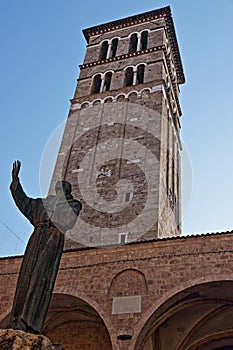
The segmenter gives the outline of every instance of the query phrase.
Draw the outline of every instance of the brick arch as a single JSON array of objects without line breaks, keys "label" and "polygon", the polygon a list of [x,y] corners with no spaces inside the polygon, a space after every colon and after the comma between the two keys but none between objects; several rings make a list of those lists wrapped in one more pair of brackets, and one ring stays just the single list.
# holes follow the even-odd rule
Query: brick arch
[{"label": "brick arch", "polygon": [[135,66],[137,69],[140,65],[144,65],[146,68],[147,64],[146,62],[141,62],[136,65]]},{"label": "brick arch", "polygon": [[114,101],[114,97],[112,96],[107,96],[107,97],[103,99],[104,104],[105,103],[109,103]]},{"label": "brick arch", "polygon": [[103,103],[103,100],[101,99],[97,99],[93,100],[94,101],[90,104],[93,106],[99,105]]},{"label": "brick arch", "polygon": [[109,290],[108,294],[112,297],[139,295],[145,295],[148,293],[148,289],[147,282],[145,276],[140,270],[134,269],[126,269],[119,272],[119,273],[114,276],[110,283]]},{"label": "brick arch", "polygon": [[130,98],[131,95],[135,95],[135,93],[138,97],[139,93],[137,90],[132,90],[125,96],[128,98]]},{"label": "brick arch", "polygon": [[[57,295],[61,294],[69,299],[72,298],[76,298],[83,301],[85,305],[86,304],[90,306],[90,309],[93,309],[96,314],[96,317],[99,317],[105,327],[107,333],[109,338],[110,344],[108,350],[112,349],[111,343],[112,343],[111,335],[109,334],[109,330],[113,328],[113,326],[109,318],[105,317],[102,311],[102,309],[96,301],[88,297],[84,294],[79,292],[74,288],[66,287],[61,288],[56,288],[52,296],[52,299]],[[0,328],[6,329],[8,325],[10,318],[11,309],[10,307],[0,315]],[[64,318],[61,314],[57,316],[57,320],[52,316],[54,324],[57,326],[61,324],[69,323],[71,317],[74,321],[74,317],[75,311],[73,311],[70,317],[67,314]],[[50,331],[50,327],[48,325],[49,320],[46,319],[43,331],[43,335],[44,334],[49,336]],[[48,312],[48,318],[50,310],[53,300],[51,301]],[[99,327],[97,332],[101,332],[101,328]]]},{"label": "brick arch", "polygon": [[109,323],[100,311],[100,308],[97,303],[83,295],[81,295],[75,291],[71,292],[70,288],[57,288],[52,297],[43,330],[43,333],[55,343],[61,343],[67,350],[81,350],[83,347],[77,347],[78,344],[86,344],[90,349],[93,344],[98,344],[98,350],[112,350],[112,341],[109,332],[110,327]]},{"label": "brick arch", "polygon": [[138,97],[138,92],[134,91],[128,94],[128,98],[130,102],[136,102],[136,101]]},{"label": "brick arch", "polygon": [[86,108],[90,107],[91,103],[88,101],[83,101],[85,102],[81,103],[80,108]]},{"label": "brick arch", "polygon": [[149,28],[145,28],[147,29],[144,29],[136,31],[136,30],[133,32],[129,34],[128,35],[126,38],[127,39],[129,39],[132,34],[139,34],[143,32],[144,31],[148,31],[149,34],[151,31],[151,29]]},{"label": "brick arch", "polygon": [[78,298],[82,300],[88,304],[96,311],[103,321],[107,329],[109,329],[113,328],[113,326],[111,320],[104,315],[103,309],[96,301],[89,297],[85,294],[80,292],[74,287],[55,287],[54,293],[52,294],[61,294],[70,295],[74,297]]},{"label": "brick arch", "polygon": [[115,99],[116,99],[117,102],[120,102],[125,100],[126,98],[126,94],[120,93],[122,94],[118,94]]},{"label": "brick arch", "polygon": [[193,346],[188,349],[190,350],[194,350],[198,348],[200,350],[213,350],[211,349],[217,350],[215,349],[222,350],[230,350],[232,349],[233,339],[233,332],[231,331],[227,332],[225,332],[222,335],[220,331],[218,335],[207,337],[203,339],[198,343],[194,344]]},{"label": "brick arch", "polygon": [[[224,285],[225,284],[232,284],[231,289],[233,286],[233,276],[230,278],[226,276],[226,278],[220,279],[215,276],[210,275],[206,278],[201,277],[192,281],[188,281],[182,285],[170,290],[161,297],[143,316],[141,320],[135,328],[135,332],[132,341],[132,349],[137,350],[142,349],[142,341],[146,338],[150,331],[150,327],[154,329],[158,329],[161,324],[166,320],[166,313],[163,315],[164,310],[169,310],[169,307],[177,303],[189,292],[190,295],[205,287],[210,287],[216,283]],[[182,306],[177,306],[177,311],[182,310]],[[179,345],[177,349],[183,349]],[[228,300],[221,299],[227,303]],[[233,306],[233,296],[232,298],[232,308]],[[204,350],[208,349],[203,347]],[[217,337],[215,340],[218,341]],[[216,312],[214,310],[213,314]],[[214,300],[211,301],[214,303]],[[223,290],[225,289],[221,287]],[[187,296],[188,299],[188,293]]]},{"label": "brick arch", "polygon": [[144,97],[145,95],[147,97],[149,94],[150,96],[151,90],[150,88],[145,88],[140,91],[140,96]]}]

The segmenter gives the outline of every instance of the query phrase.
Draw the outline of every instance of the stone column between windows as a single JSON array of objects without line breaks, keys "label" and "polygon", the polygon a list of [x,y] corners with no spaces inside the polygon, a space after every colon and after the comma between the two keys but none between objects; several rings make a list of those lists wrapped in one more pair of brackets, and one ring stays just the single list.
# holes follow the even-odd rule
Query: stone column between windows
[{"label": "stone column between windows", "polygon": [[111,54],[111,49],[112,45],[111,41],[109,42],[108,43],[108,47],[107,54],[106,58],[109,59]]},{"label": "stone column between windows", "polygon": [[141,49],[141,33],[138,33],[138,37],[137,46],[137,51],[140,51]]},{"label": "stone column between windows", "polygon": [[137,67],[133,67],[133,85],[136,85],[137,83]]},{"label": "stone column between windows", "polygon": [[100,92],[103,92],[104,90],[105,76],[106,75],[101,75],[101,81]]}]

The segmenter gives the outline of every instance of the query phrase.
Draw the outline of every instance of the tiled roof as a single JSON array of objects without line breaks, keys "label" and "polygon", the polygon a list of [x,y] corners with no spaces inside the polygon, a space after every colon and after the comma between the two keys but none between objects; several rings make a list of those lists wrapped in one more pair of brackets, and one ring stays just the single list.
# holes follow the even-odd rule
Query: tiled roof
[{"label": "tiled roof", "polygon": [[186,235],[184,234],[180,236],[170,237],[161,238],[157,238],[149,240],[141,241],[140,240],[135,242],[129,243],[130,244],[137,244],[145,242],[152,242],[167,241],[187,239],[191,238],[204,237],[215,236],[219,236],[225,234],[233,234],[233,231],[226,231],[222,232],[218,232],[204,233],[192,234]]},{"label": "tiled roof", "polygon": [[[168,241],[193,239],[194,238],[203,237],[203,238],[211,236],[218,236],[226,234],[233,234],[233,231],[227,231],[223,232],[219,232],[205,233],[196,234],[184,235],[173,237],[157,238],[149,240],[140,240],[131,242],[126,244],[122,244],[122,247],[123,246],[127,246],[131,245],[157,242],[161,242]],[[105,245],[98,247],[93,247],[87,246],[76,248],[67,249],[65,252],[68,252],[82,250],[90,250],[98,248],[104,248],[119,247],[120,245],[112,244],[114,245]]]},{"label": "tiled roof", "polygon": [[[172,237],[158,238],[153,239],[149,240],[142,240],[135,241],[125,244],[124,244],[121,246],[139,244],[157,242],[171,241],[178,240],[184,240],[196,238],[201,237],[206,238],[204,237],[214,236],[218,236],[228,234],[233,234],[233,231],[226,231],[222,232],[202,233],[196,234],[184,235]],[[117,247],[121,245],[112,244],[114,245],[105,245],[98,247],[93,247],[87,246],[76,248],[67,249],[66,252],[70,251],[83,250],[87,250],[99,248]]]},{"label": "tiled roof", "polygon": [[[158,238],[153,239],[149,240],[140,241],[140,240],[125,244],[122,245],[130,245],[157,242],[172,241],[177,240],[192,239],[194,238],[201,237],[218,236],[230,234],[233,234],[233,231],[225,231],[223,232],[201,233],[199,234],[183,235],[174,237]],[[105,245],[107,246],[95,247],[90,247],[88,246],[80,248],[67,249],[65,252],[69,252],[83,250],[90,250],[99,248],[117,247],[121,245]],[[16,256],[0,257],[0,260],[8,259],[21,258],[24,256],[22,255],[18,255]]]}]

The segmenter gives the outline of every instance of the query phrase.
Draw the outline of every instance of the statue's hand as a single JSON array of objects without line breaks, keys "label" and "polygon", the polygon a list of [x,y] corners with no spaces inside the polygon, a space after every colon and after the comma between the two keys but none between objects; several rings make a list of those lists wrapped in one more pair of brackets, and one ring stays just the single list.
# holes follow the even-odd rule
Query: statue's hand
[{"label": "statue's hand", "polygon": [[12,179],[16,179],[18,176],[20,170],[21,164],[22,163],[18,160],[16,161],[14,161],[12,169]]}]

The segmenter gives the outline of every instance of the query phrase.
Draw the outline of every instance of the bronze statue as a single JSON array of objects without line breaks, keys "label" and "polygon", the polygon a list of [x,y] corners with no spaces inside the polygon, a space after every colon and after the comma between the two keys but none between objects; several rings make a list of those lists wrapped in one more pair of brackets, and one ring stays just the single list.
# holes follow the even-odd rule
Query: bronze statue
[{"label": "bronze statue", "polygon": [[26,217],[35,228],[28,242],[23,259],[18,279],[11,315],[9,328],[17,329],[33,333],[41,333],[47,312],[58,270],[64,244],[64,233],[73,227],[76,221],[82,206],[78,200],[73,199],[70,182],[65,181],[58,181],[55,188],[56,194],[55,196],[50,195],[44,199],[39,198],[35,199],[27,197],[20,183],[18,176],[21,164],[18,160],[13,163],[12,176],[12,182],[10,186],[11,193],[18,208]]}]

